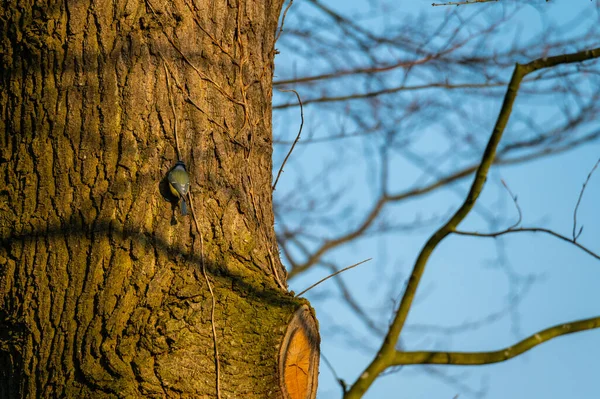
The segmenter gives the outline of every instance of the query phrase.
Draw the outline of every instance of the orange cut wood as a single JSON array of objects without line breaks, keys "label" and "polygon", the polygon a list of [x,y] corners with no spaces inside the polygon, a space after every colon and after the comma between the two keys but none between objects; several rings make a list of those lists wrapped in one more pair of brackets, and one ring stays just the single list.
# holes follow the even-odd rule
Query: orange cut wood
[{"label": "orange cut wood", "polygon": [[316,321],[308,306],[303,305],[294,315],[288,326],[280,352],[280,385],[286,399],[316,399],[320,338]]},{"label": "orange cut wood", "polygon": [[285,375],[284,377],[288,393],[292,399],[305,399],[307,395],[310,360],[310,355],[311,349],[307,338],[303,330],[297,330],[294,334],[289,345],[287,355],[285,367]]}]

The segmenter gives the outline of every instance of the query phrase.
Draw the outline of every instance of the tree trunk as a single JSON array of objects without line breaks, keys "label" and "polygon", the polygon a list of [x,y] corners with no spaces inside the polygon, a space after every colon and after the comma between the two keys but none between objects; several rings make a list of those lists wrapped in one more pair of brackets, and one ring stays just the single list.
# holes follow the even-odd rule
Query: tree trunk
[{"label": "tree trunk", "polygon": [[[108,397],[183,397],[264,398],[314,398],[318,365],[318,336],[315,319],[306,302],[288,294],[273,229],[272,190],[271,100],[275,33],[283,0],[262,1],[138,0],[120,1],[94,0],[7,0],[0,7],[0,128],[0,173],[3,180],[0,195],[0,397]],[[179,157],[186,163],[191,177],[191,216],[182,217],[176,202],[164,189],[164,178]],[[311,353],[304,358],[296,343]]]}]

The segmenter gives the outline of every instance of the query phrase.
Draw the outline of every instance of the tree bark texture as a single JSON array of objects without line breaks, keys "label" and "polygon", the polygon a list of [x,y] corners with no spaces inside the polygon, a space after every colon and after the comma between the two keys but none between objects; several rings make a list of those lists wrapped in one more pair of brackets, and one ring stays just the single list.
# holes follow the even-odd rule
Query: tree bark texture
[{"label": "tree bark texture", "polygon": [[[273,228],[272,191],[271,99],[275,33],[283,0],[173,0],[7,0],[0,5],[0,175],[4,181],[0,193],[0,397],[131,398],[135,397],[216,398],[216,367],[211,320],[212,298],[201,269],[204,263],[216,302],[214,321],[220,364],[220,391],[223,398],[286,398],[279,370],[280,347],[288,324],[305,302],[288,295]],[[178,158],[176,129],[182,158],[190,173],[193,212],[199,223],[199,235],[192,216],[182,217],[177,206],[161,196],[165,176]]]}]

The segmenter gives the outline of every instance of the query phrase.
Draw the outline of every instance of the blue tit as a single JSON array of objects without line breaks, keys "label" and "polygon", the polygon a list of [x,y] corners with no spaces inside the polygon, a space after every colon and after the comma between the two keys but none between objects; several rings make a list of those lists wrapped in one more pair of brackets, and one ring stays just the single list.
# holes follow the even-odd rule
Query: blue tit
[{"label": "blue tit", "polygon": [[187,208],[185,198],[189,190],[190,180],[189,176],[186,169],[184,162],[178,161],[168,174],[168,181],[170,190],[175,197],[181,199],[181,212],[183,216],[187,215]]}]

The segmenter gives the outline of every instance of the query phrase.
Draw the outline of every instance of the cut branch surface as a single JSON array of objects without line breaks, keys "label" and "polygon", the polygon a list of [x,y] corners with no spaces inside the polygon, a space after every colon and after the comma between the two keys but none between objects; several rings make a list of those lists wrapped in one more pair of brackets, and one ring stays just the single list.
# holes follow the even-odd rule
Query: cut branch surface
[{"label": "cut branch surface", "polygon": [[280,381],[281,389],[286,399],[316,399],[319,360],[320,356],[320,338],[315,317],[307,306],[303,305],[294,315],[287,328],[280,351],[279,366]]}]

